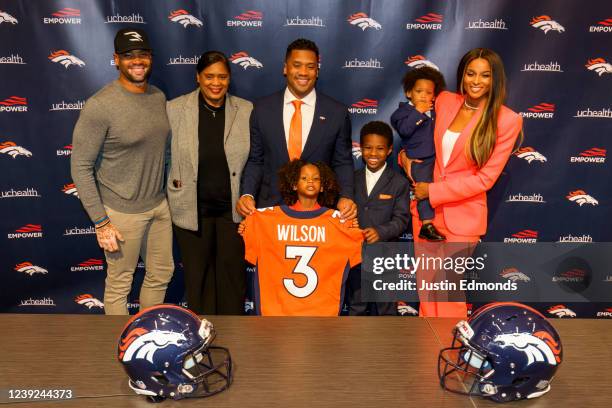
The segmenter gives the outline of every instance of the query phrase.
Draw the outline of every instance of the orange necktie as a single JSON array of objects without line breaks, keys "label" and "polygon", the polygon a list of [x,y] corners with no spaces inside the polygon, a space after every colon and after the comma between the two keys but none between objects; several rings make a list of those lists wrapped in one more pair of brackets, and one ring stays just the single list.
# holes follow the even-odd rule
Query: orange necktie
[{"label": "orange necktie", "polygon": [[290,160],[299,159],[301,155],[302,149],[302,120],[301,111],[300,107],[303,102],[299,100],[292,101],[295,108],[294,113],[292,117],[289,130],[288,147],[289,156]]}]

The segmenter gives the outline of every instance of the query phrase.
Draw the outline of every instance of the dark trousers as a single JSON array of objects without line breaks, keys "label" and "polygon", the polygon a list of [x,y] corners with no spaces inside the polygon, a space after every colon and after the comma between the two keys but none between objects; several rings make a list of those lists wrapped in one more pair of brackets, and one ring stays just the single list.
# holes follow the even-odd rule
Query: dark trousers
[{"label": "dark trousers", "polygon": [[349,316],[362,316],[371,315],[375,316],[390,315],[397,315],[397,308],[395,302],[362,302],[361,285],[361,266],[357,266],[349,271],[349,275],[345,287],[345,300],[348,305],[348,312]]},{"label": "dark trousers", "polygon": [[211,315],[221,314],[228,315],[242,315],[244,310],[244,302],[246,291],[246,265],[244,259],[244,245],[242,237],[237,233],[237,225],[232,220],[231,211],[218,217],[201,217],[198,232],[187,230],[174,226],[184,268],[185,288],[189,308],[198,314]]},{"label": "dark trousers", "polygon": [[[433,173],[435,161],[435,155],[427,158],[423,158],[421,163],[412,162],[411,167],[411,171],[412,177],[415,182],[424,182],[431,183],[433,180]],[[430,220],[434,218],[434,211],[428,199],[418,201],[417,208],[420,220]]]}]

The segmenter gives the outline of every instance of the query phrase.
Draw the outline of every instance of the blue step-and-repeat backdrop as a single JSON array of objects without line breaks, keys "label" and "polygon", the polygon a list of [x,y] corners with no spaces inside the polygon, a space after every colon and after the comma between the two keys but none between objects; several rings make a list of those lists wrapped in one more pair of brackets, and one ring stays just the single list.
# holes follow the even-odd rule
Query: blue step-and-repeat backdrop
[{"label": "blue step-and-repeat backdrop", "polygon": [[[112,60],[114,32],[123,27],[138,26],[148,31],[155,51],[152,83],[162,89],[170,99],[194,89],[196,59],[207,49],[221,50],[233,61],[231,93],[252,100],[280,89],[284,84],[282,69],[286,45],[299,36],[315,40],[321,51],[319,89],[347,105],[352,118],[354,147],[358,147],[358,135],[361,125],[374,119],[386,121],[404,98],[400,82],[408,67],[435,66],[445,75],[449,88],[454,90],[456,65],[463,54],[473,47],[491,47],[503,57],[508,77],[508,105],[524,117],[525,142],[513,156],[498,183],[489,194],[490,226],[485,240],[500,242],[609,242],[612,237],[612,173],[606,156],[612,137],[612,8],[609,1],[511,0],[418,1],[398,0],[216,0],[212,1],[158,0],[0,0],[0,270],[2,274],[0,311],[38,313],[101,313],[105,271],[104,257],[95,240],[94,230],[81,205],[69,173],[72,129],[86,99],[118,75]],[[610,304],[537,304],[546,315],[555,316],[560,308],[570,308],[580,317],[612,316]],[[166,300],[180,304],[183,295],[181,266],[177,255],[177,271]],[[138,308],[135,290],[129,304],[134,311]],[[138,264],[137,284],[142,281],[143,265]],[[363,165],[355,148],[355,166]]]}]

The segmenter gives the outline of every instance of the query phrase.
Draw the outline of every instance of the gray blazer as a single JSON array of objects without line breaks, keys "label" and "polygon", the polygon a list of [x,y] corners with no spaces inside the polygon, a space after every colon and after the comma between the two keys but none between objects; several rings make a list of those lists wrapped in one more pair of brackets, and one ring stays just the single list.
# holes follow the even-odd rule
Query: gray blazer
[{"label": "gray blazer", "polygon": [[[198,129],[199,115],[198,98],[199,88],[194,91],[176,98],[167,103],[167,113],[171,128],[171,142],[170,165],[167,183],[167,194],[173,223],[182,228],[195,231],[198,229],[197,204],[198,146]],[[238,97],[226,94],[225,117],[224,148],[229,169],[232,201],[233,222],[240,222],[242,218],[235,209],[239,194],[241,176],[249,153],[250,142],[249,119],[253,106],[251,102]]]}]

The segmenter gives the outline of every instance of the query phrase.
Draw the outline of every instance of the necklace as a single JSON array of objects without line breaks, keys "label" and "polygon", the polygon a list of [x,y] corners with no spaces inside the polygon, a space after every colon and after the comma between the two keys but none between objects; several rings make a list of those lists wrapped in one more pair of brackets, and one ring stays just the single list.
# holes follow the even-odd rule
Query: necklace
[{"label": "necklace", "polygon": [[214,119],[216,116],[217,110],[214,110],[209,107],[206,103],[202,103],[202,104],[212,115]]},{"label": "necklace", "polygon": [[469,109],[472,110],[477,110],[478,108],[478,106],[473,106],[467,103],[467,99],[464,99],[464,106]]}]

